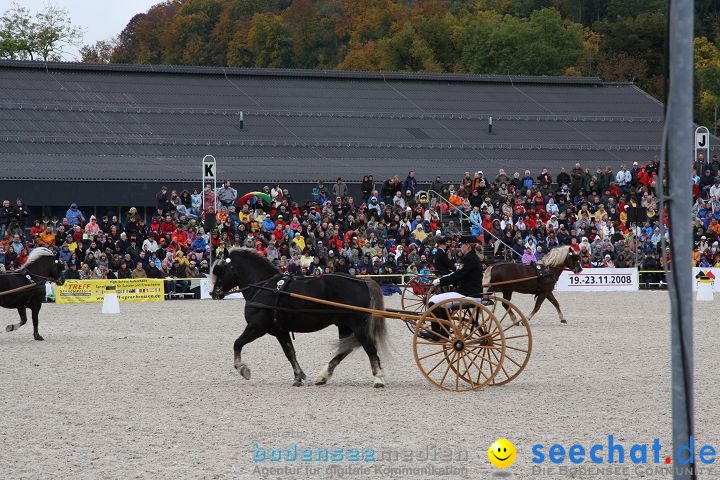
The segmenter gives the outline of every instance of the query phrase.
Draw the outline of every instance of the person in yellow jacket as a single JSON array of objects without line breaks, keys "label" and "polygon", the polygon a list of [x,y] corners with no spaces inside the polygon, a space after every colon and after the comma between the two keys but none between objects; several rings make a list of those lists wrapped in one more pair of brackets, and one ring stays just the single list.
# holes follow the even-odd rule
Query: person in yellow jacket
[{"label": "person in yellow jacket", "polygon": [[298,233],[293,238],[291,242],[291,243],[296,245],[299,250],[302,251],[306,248],[306,245],[304,236]]},{"label": "person in yellow jacket", "polygon": [[176,253],[176,258],[182,267],[183,266],[189,267],[190,263],[189,264],[189,259],[185,256],[182,250],[178,250]]},{"label": "person in yellow jacket", "polygon": [[48,225],[42,233],[37,238],[36,242],[39,246],[43,246],[48,247],[54,245],[56,240],[56,236],[53,230],[53,226]]}]

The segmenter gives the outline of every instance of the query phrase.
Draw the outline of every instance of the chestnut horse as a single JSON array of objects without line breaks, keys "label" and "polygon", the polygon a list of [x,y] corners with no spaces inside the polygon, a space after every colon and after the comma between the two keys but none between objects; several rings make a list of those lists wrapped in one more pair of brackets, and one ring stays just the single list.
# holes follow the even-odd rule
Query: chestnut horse
[{"label": "chestnut horse", "polygon": [[[554,288],[563,270],[568,269],[577,274],[583,271],[579,256],[570,246],[560,246],[550,251],[535,265],[526,265],[514,263],[499,263],[486,268],[483,278],[483,284],[503,283],[495,286],[490,286],[487,290],[498,293],[502,293],[503,298],[510,302],[513,292],[535,295],[536,299],[534,308],[528,319],[529,321],[537,313],[546,298],[555,306],[562,324],[567,322],[553,293]],[[516,279],[522,281],[508,283],[501,282],[510,282]],[[509,311],[511,317],[515,317],[513,313]]]}]

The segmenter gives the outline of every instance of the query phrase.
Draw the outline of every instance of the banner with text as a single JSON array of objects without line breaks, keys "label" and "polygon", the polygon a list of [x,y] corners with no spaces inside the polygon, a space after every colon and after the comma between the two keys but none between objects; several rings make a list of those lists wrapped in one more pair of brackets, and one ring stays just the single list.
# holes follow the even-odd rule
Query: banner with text
[{"label": "banner with text", "polygon": [[[200,285],[200,299],[211,299],[211,294],[212,286],[209,279],[203,279],[199,281]],[[242,293],[231,293],[233,294],[226,295],[223,299],[244,299]]]},{"label": "banner with text", "polygon": [[638,270],[634,268],[588,268],[577,274],[567,271],[562,272],[556,285],[556,291],[636,291],[639,289],[638,274]]},{"label": "banner with text", "polygon": [[151,302],[164,300],[164,281],[160,279],[117,279],[113,280],[68,280],[61,286],[56,286],[56,303],[60,304],[83,303],[102,303],[107,287],[115,287],[115,291],[120,302]]}]

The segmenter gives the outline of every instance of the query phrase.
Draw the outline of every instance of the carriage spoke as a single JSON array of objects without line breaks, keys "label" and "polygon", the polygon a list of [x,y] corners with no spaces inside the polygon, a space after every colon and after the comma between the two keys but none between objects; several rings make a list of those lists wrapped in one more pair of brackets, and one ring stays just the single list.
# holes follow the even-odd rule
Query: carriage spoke
[{"label": "carriage spoke", "polygon": [[529,350],[519,348],[510,346],[509,345],[505,345],[505,348],[508,348],[519,351],[526,353],[528,353]]},{"label": "carriage spoke", "polygon": [[519,335],[509,336],[504,337],[506,341],[510,339],[524,338],[528,338],[529,336],[526,334],[522,335]]},{"label": "carriage spoke", "polygon": [[[418,357],[419,360],[423,360],[432,356],[440,354],[445,352],[445,351],[444,347],[442,350],[439,350],[435,352]],[[437,343],[436,345],[438,345]]]},{"label": "carriage spoke", "polygon": [[458,377],[461,377],[464,381],[468,382],[471,386],[473,386],[472,381],[467,377],[469,370],[470,367],[465,358],[467,355],[462,353],[461,357],[463,361],[463,365],[465,366],[465,370],[461,376],[458,370]]},{"label": "carriage spoke", "polygon": [[[489,382],[490,378],[487,374],[486,375],[483,369],[480,369],[478,374],[477,376],[476,383],[480,383],[480,375],[483,375]],[[482,360],[481,365],[483,364],[485,360],[489,360],[489,356],[488,354],[486,359],[486,351],[483,351],[483,362]],[[492,368],[490,368],[491,373],[492,372]]]},{"label": "carriage spoke", "polygon": [[508,360],[509,360],[518,367],[521,368],[522,368],[522,365],[518,363],[514,360],[506,353],[505,355],[505,359]]},{"label": "carriage spoke", "polygon": [[[447,360],[447,363],[448,365],[439,383],[441,385],[443,385],[448,374],[452,366],[452,364],[454,360]],[[450,355],[454,355],[456,353],[454,352]]]},{"label": "carriage spoke", "polygon": [[[503,372],[506,376],[508,378],[510,378],[510,376],[506,370],[504,365],[500,364],[500,367]],[[491,353],[495,358],[498,362],[500,361],[497,355],[494,350],[490,350]]]},{"label": "carriage spoke", "polygon": [[456,357],[456,363],[455,374],[456,372],[455,379],[455,387],[456,391],[459,390],[459,383],[460,375],[459,371],[460,357],[460,353],[459,351]]},{"label": "carriage spoke", "polygon": [[439,366],[444,363],[447,362],[447,357],[443,357],[438,363],[434,365],[432,369],[431,369],[427,372],[428,378],[432,372]]}]

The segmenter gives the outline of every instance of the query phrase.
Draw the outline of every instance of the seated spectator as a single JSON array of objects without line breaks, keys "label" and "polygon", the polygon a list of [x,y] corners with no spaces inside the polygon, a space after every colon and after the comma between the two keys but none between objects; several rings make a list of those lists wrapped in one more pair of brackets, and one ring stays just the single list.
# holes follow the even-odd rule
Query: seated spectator
[{"label": "seated spectator", "polygon": [[100,227],[95,216],[91,214],[90,220],[86,225],[84,230],[87,235],[93,236],[97,235],[100,231]]},{"label": "seated spectator", "polygon": [[142,263],[138,262],[133,270],[132,269],[131,277],[136,279],[139,278],[147,278],[147,275],[143,267]]}]

